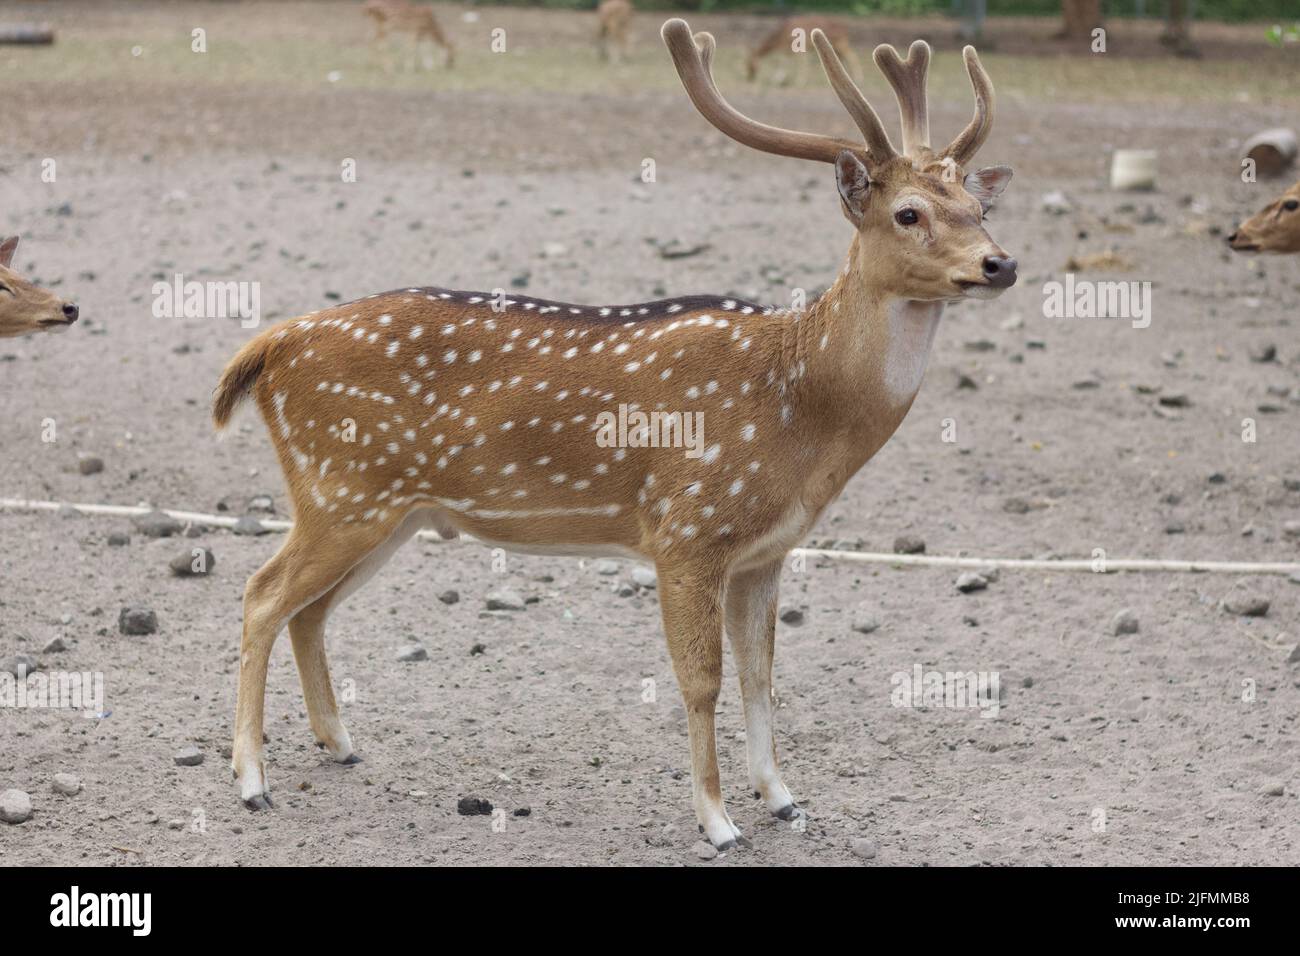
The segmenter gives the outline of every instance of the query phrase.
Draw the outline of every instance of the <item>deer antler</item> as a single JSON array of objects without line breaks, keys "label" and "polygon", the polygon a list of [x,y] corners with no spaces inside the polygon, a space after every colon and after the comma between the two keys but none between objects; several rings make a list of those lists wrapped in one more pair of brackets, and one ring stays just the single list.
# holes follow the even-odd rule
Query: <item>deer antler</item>
[{"label": "deer antler", "polygon": [[903,135],[903,153],[912,157],[922,150],[928,150],[930,145],[926,83],[931,50],[924,40],[915,40],[911,46],[905,61],[892,45],[882,44],[875,49],[873,59],[893,89],[898,103]]},{"label": "deer antler", "polygon": [[968,44],[962,52],[975,98],[975,109],[973,118],[967,126],[941,154],[941,158],[950,158],[960,166],[965,166],[986,140],[991,130],[994,108],[994,92],[992,84],[981,64],[976,50]]},{"label": "deer antler", "polygon": [[[778,155],[831,163],[845,150],[861,155],[864,146],[840,138],[773,127],[754,120],[739,112],[723,98],[712,77],[711,66],[715,43],[711,34],[702,32],[693,36],[687,23],[678,17],[665,22],[661,32],[687,93],[700,113],[720,131],[746,146]],[[873,110],[853,84],[820,30],[813,30],[813,40],[833,88],[862,131],[873,161],[882,161],[896,154]]]}]

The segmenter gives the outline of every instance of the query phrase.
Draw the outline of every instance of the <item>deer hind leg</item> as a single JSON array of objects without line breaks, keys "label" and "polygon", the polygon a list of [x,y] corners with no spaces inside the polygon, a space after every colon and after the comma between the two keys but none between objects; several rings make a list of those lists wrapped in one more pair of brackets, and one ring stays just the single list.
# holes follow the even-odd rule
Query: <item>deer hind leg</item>
[{"label": "deer hind leg", "polygon": [[349,571],[331,590],[291,618],[288,626],[312,731],[319,746],[328,751],[335,761],[349,766],[362,760],[355,752],[349,733],[340,717],[329,672],[325,641],[325,628],[328,615],[353,593],[364,585],[427,520],[422,512],[411,512],[385,541],[376,547]]},{"label": "deer hind leg", "polygon": [[774,742],[771,672],[773,663],[778,590],[782,563],[778,561],[769,565],[733,574],[727,585],[725,606],[727,630],[735,658],[743,700],[750,785],[772,813],[785,821],[803,815],[780,776]]},{"label": "deer hind leg", "polygon": [[360,561],[388,538],[399,521],[395,518],[383,523],[341,526],[320,526],[320,531],[307,530],[311,526],[300,519],[279,552],[250,578],[245,591],[244,616],[232,765],[244,804],[255,811],[270,806],[263,750],[263,727],[266,677],[270,654],[277,637],[288,621],[339,583]]},{"label": "deer hind leg", "polygon": [[678,683],[685,703],[692,760],[692,781],[693,801],[700,829],[717,849],[730,849],[742,835],[728,815],[722,801],[715,737],[715,710],[722,677],[722,587],[713,568],[666,566],[659,564],[658,572],[662,614],[669,649]]}]

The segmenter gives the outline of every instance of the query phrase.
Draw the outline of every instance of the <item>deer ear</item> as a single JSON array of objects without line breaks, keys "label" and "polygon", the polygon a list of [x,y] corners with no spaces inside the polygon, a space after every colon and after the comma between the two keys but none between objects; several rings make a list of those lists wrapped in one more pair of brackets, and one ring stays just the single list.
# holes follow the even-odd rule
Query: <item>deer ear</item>
[{"label": "deer ear", "polygon": [[963,183],[964,188],[979,201],[983,210],[987,212],[996,197],[1002,193],[1011,179],[1013,172],[1009,166],[1002,165],[982,168],[967,175]]},{"label": "deer ear", "polygon": [[0,242],[0,266],[7,268],[10,266],[17,249],[19,242],[19,237],[15,236],[4,239]]},{"label": "deer ear", "polygon": [[835,165],[837,186],[846,218],[856,227],[860,228],[865,216],[865,207],[870,186],[870,181],[867,168],[855,154],[847,149],[838,154]]}]

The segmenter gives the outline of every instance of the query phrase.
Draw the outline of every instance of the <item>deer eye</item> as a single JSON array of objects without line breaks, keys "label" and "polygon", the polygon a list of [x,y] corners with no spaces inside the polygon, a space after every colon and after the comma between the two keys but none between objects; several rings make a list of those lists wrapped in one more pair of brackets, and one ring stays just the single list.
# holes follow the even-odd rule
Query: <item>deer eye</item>
[{"label": "deer eye", "polygon": [[919,220],[919,216],[915,210],[911,208],[905,208],[898,211],[895,215],[895,220],[899,225],[908,226],[916,224]]},{"label": "deer eye", "polygon": [[1290,211],[1294,211],[1298,208],[1300,208],[1300,200],[1294,199],[1289,199],[1283,203],[1283,209]]},{"label": "deer eye", "polygon": [[12,289],[11,289],[6,285],[2,282],[0,282],[0,292],[7,292],[11,294],[14,294]]}]

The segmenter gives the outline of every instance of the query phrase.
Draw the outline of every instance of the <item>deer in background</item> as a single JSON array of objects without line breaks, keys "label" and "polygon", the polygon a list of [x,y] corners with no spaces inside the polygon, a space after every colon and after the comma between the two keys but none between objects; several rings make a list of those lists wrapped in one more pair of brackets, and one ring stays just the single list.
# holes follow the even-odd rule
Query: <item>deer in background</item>
[{"label": "deer in background", "polygon": [[79,314],[78,306],[21,278],[11,267],[20,239],[16,236],[0,240],[0,337],[13,337],[41,331],[63,330],[77,321]]},{"label": "deer in background", "polygon": [[[295,523],[279,552],[250,578],[246,589],[232,763],[244,803],[253,810],[270,806],[263,746],[263,709],[269,655],[280,630],[288,626],[314,736],[337,762],[358,760],[333,696],[323,636],[327,617],[421,528],[529,553],[621,556],[655,565],[664,631],[688,717],[694,809],[702,832],[721,850],[742,837],[723,804],[715,745],[715,705],[721,690],[723,631],[730,637],[742,691],[750,783],[768,811],[785,820],[802,814],[777,769],[771,689],[778,587],[783,561],[852,477],[900,425],[918,391],[944,302],[996,297],[1015,282],[1016,264],[985,232],[982,215],[1012,175],[1006,166],[964,172],[991,129],[994,91],[972,47],[963,54],[976,99],[974,118],[950,145],[931,149],[925,87],[930,48],[918,40],[905,60],[885,45],[874,56],[896,94],[903,117],[902,150],[897,149],[820,30],[811,36],[832,87],[866,142],[764,126],[725,102],[711,75],[714,39],[673,18],[662,32],[686,91],[700,113],[723,133],[754,150],[832,165],[839,204],[854,233],[846,261],[830,289],[804,311],[762,306],[731,297],[699,296],[626,305],[589,306],[510,295],[411,286],[279,323],[250,340],[226,366],[214,395],[213,420],[219,429],[250,394],[269,428],[294,505]],[[612,410],[703,416],[704,432],[698,455],[630,429],[622,443],[604,440]]]},{"label": "deer in background", "polygon": [[1262,210],[1244,222],[1226,238],[1231,248],[1237,251],[1254,251],[1276,253],[1300,253],[1300,181]]},{"label": "deer in background", "polygon": [[601,0],[597,8],[599,24],[597,39],[601,58],[610,62],[618,62],[627,55],[630,45],[630,30],[634,9],[630,0]]},{"label": "deer in background", "polygon": [[[787,18],[771,31],[750,54],[747,61],[747,77],[751,82],[757,79],[760,59],[778,51],[792,52],[796,31],[802,31],[799,35],[806,41],[812,30],[820,30],[843,61],[847,62],[851,73],[861,76],[861,66],[849,43],[848,29],[843,22],[834,18],[800,15]],[[800,55],[800,67],[806,62]]]},{"label": "deer in background", "polygon": [[[442,47],[445,52],[445,67],[452,68],[454,61],[454,48],[442,31],[431,8],[419,6],[406,0],[367,0],[363,7],[363,12],[374,21],[375,33],[373,42],[377,46],[387,38],[389,31],[413,33],[412,68],[422,41],[429,41]],[[432,56],[426,51],[422,58],[426,71],[433,68]]]}]

